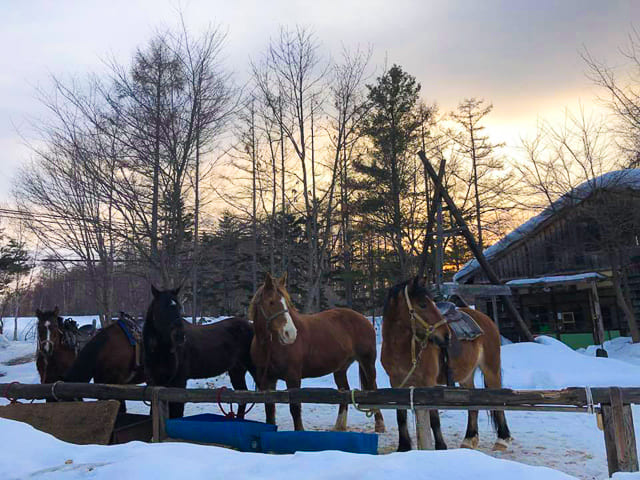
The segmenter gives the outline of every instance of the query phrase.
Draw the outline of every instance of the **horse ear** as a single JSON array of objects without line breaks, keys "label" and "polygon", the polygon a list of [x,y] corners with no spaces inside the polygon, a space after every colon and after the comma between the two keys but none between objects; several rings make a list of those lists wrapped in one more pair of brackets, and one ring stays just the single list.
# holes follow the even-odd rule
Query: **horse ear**
[{"label": "horse ear", "polygon": [[182,287],[182,285],[181,285],[176,288],[172,290],[171,289],[171,293],[175,296],[177,296],[179,293]]},{"label": "horse ear", "polygon": [[38,307],[35,312],[37,317],[38,317],[42,316],[42,312],[43,313]]},{"label": "horse ear", "polygon": [[280,286],[285,287],[286,287],[287,276],[287,272],[285,271],[283,275],[279,278],[278,282]]},{"label": "horse ear", "polygon": [[151,286],[151,290],[153,297],[157,297],[160,292],[159,291],[153,284]]},{"label": "horse ear", "polygon": [[59,314],[59,307],[57,306],[55,306],[53,311],[53,315],[57,317]]},{"label": "horse ear", "polygon": [[266,276],[264,284],[264,287],[266,290],[270,290],[274,289],[275,283],[273,278],[270,273],[267,273]]}]

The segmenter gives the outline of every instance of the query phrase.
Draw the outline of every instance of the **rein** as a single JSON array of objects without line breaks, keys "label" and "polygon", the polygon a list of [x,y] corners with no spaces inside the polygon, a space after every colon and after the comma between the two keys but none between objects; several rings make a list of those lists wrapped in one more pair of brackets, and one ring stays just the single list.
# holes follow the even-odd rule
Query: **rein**
[{"label": "rein", "polygon": [[[412,365],[409,371],[399,386],[399,388],[403,388],[416,369],[422,354],[437,329],[442,326],[448,324],[448,320],[445,318],[432,325],[426,321],[417,313],[413,307],[410,299],[408,290],[409,286],[407,284],[404,289],[404,295],[410,315],[411,328],[412,332],[411,345],[411,349]],[[419,339],[417,332],[417,324],[420,324],[427,332],[423,339]],[[416,355],[416,343],[420,348]]]}]

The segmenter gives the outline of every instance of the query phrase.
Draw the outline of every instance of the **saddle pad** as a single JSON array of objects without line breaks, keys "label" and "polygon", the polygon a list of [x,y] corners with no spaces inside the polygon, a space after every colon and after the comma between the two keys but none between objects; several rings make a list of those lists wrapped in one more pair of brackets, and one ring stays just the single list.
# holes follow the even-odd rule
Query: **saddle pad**
[{"label": "saddle pad", "polygon": [[449,326],[458,340],[469,341],[475,339],[484,333],[482,329],[472,317],[457,308],[455,304],[448,302],[438,302],[436,305],[440,312],[447,321]]},{"label": "saddle pad", "polygon": [[134,346],[142,342],[142,329],[139,323],[127,315],[128,316],[121,316],[117,322],[120,327],[123,331],[127,337],[131,345]]}]

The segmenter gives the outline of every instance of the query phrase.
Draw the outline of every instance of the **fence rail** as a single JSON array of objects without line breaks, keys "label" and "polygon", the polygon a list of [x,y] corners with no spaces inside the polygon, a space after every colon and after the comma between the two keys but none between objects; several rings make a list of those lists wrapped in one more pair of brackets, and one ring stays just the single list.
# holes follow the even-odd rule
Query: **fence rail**
[{"label": "fence rail", "polygon": [[618,471],[638,471],[638,459],[630,404],[640,404],[640,388],[596,387],[592,388],[574,387],[557,390],[469,389],[445,387],[385,388],[372,391],[349,391],[326,388],[305,388],[284,390],[254,391],[230,390],[225,388],[213,389],[189,389],[166,387],[72,383],[58,382],[54,384],[30,384],[10,383],[0,384],[0,394],[7,398],[30,400],[37,399],[70,400],[78,398],[109,400],[151,401],[152,407],[154,440],[158,441],[165,437],[164,420],[168,415],[168,402],[187,403],[269,403],[294,404],[309,403],[333,405],[348,403],[354,403],[361,407],[387,409],[451,409],[474,410],[478,409],[501,410],[578,412],[594,412],[602,416],[602,420],[610,475]]}]

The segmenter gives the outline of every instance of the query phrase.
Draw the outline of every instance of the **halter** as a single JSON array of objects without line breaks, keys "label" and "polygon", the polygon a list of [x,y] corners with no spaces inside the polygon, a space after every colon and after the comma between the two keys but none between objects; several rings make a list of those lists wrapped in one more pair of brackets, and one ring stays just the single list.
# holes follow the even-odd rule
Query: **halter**
[{"label": "halter", "polygon": [[[409,294],[409,287],[407,284],[404,289],[404,295],[410,315],[411,328],[412,332],[411,346],[412,366],[408,373],[399,386],[399,389],[403,387],[416,369],[422,353],[438,328],[448,324],[448,320],[444,318],[434,324],[431,324],[424,320],[415,310],[412,305]],[[417,333],[417,324],[419,324],[426,330],[426,334],[421,340]],[[416,344],[419,344],[420,349],[416,355]]]},{"label": "halter", "polygon": [[271,322],[277,317],[286,313],[289,313],[289,309],[285,308],[275,313],[270,316],[267,316],[267,315],[262,306],[263,305],[259,305],[259,310],[260,308],[261,314],[266,318],[267,328]]}]

